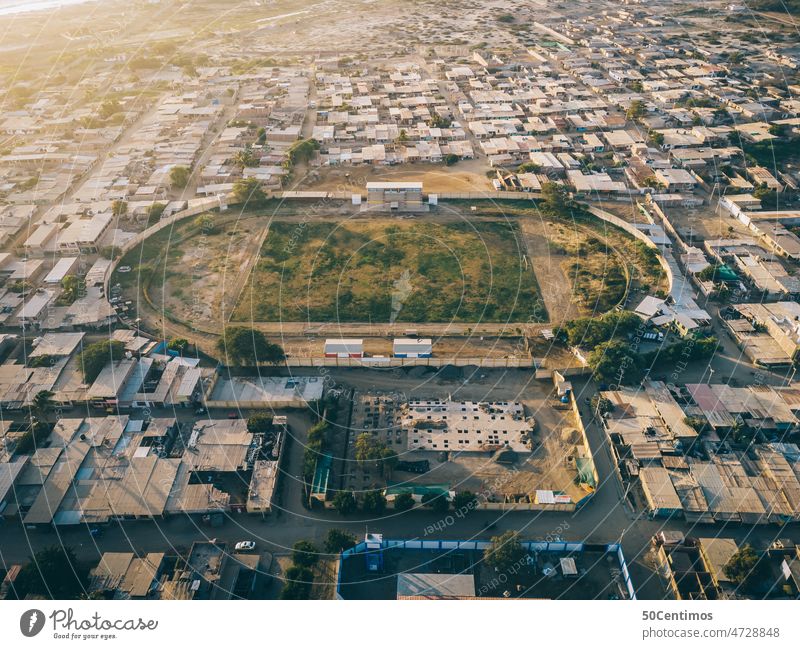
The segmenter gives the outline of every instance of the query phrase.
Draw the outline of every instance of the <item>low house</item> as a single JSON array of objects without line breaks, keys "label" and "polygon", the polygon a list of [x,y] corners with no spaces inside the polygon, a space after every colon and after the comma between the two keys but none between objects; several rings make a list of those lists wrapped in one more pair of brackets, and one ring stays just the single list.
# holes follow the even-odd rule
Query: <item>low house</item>
[{"label": "low house", "polygon": [[396,338],[393,342],[393,356],[400,358],[427,358],[432,356],[432,340],[429,338]]},{"label": "low house", "polygon": [[326,358],[363,358],[364,354],[363,349],[363,339],[326,339],[324,347],[324,354]]}]

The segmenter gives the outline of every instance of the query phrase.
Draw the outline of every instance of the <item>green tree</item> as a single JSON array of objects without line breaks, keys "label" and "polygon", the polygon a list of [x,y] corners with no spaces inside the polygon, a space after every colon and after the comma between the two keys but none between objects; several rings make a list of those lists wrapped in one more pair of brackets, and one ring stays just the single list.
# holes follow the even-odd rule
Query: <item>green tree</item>
[{"label": "green tree", "polygon": [[247,145],[245,148],[239,151],[234,155],[233,164],[241,169],[246,168],[257,167],[261,160],[255,155],[251,146]]},{"label": "green tree", "polygon": [[124,345],[121,341],[111,340],[106,340],[93,343],[85,347],[81,353],[77,356],[78,364],[83,374],[84,382],[88,384],[93,383],[104,367],[109,363],[122,359],[125,351]]},{"label": "green tree", "polygon": [[754,197],[760,200],[762,209],[769,209],[777,207],[778,195],[776,191],[767,187],[766,185],[762,184],[755,188],[753,192]]},{"label": "green tree", "polygon": [[642,186],[653,188],[659,190],[664,190],[665,188],[664,184],[658,180],[654,174],[645,178],[642,182]]},{"label": "green tree", "polygon": [[455,511],[467,512],[473,510],[477,503],[477,498],[475,494],[470,491],[462,491],[457,493],[456,493],[453,499],[453,507]]},{"label": "green tree", "polygon": [[368,462],[378,458],[378,448],[376,443],[373,439],[373,435],[368,432],[362,432],[356,437],[355,444],[355,458],[359,464],[363,466]]},{"label": "green tree", "polygon": [[293,165],[300,163],[308,162],[313,157],[315,153],[320,147],[320,143],[316,140],[312,138],[300,140],[291,145],[287,152],[289,161]]},{"label": "green tree", "polygon": [[19,599],[23,599],[29,596],[42,598],[63,600],[76,599],[85,592],[88,581],[88,569],[78,562],[72,549],[68,547],[58,546],[52,546],[39,551],[21,569],[14,583],[14,592]]},{"label": "green tree", "polygon": [[171,188],[182,189],[188,185],[191,173],[189,169],[185,166],[177,165],[170,169],[169,177]]},{"label": "green tree", "polygon": [[591,350],[599,344],[612,339],[624,339],[642,326],[642,319],[631,311],[610,311],[597,318],[584,317],[568,321],[559,329],[558,333],[568,344]]},{"label": "green tree", "polygon": [[166,207],[166,204],[157,202],[150,205],[147,212],[147,226],[149,227],[158,223],[162,216]]},{"label": "green tree", "polygon": [[24,455],[43,447],[52,430],[50,425],[44,421],[39,420],[31,423],[30,428],[18,439],[13,452],[18,455]]},{"label": "green tree", "polygon": [[541,166],[538,164],[530,161],[520,164],[517,168],[517,173],[541,173]]},{"label": "green tree", "polygon": [[49,415],[55,407],[54,393],[48,390],[39,390],[32,400],[30,408],[33,416],[35,416],[38,421],[46,421]]},{"label": "green tree", "polygon": [[383,494],[380,490],[372,490],[364,493],[362,501],[362,508],[364,512],[372,514],[382,514],[386,508],[386,500]]},{"label": "green tree", "polygon": [[698,279],[704,282],[709,282],[707,281],[716,282],[716,275],[720,267],[718,264],[711,264],[696,274]]},{"label": "green tree", "polygon": [[292,558],[293,563],[296,565],[311,568],[318,560],[319,556],[319,552],[317,548],[312,542],[305,540],[300,540],[293,545]]},{"label": "green tree", "polygon": [[425,493],[422,498],[421,501],[424,506],[431,508],[434,512],[443,513],[447,511],[449,507],[449,503],[447,499],[447,495],[445,494]]},{"label": "green tree", "polygon": [[484,560],[489,567],[493,568],[499,572],[507,572],[519,566],[526,553],[519,540],[519,535],[517,531],[510,530],[498,536],[492,537],[491,541],[491,545],[484,550]]},{"label": "green tree", "polygon": [[27,366],[31,368],[45,367],[49,367],[53,365],[57,362],[57,357],[45,354],[28,359]]},{"label": "green tree", "polygon": [[699,434],[701,434],[706,431],[708,427],[707,422],[704,417],[696,416],[688,416],[683,419],[684,423],[692,428]]},{"label": "green tree", "polygon": [[642,374],[642,359],[631,347],[628,343],[620,340],[611,340],[597,346],[589,355],[587,362],[592,371],[592,379],[598,382],[612,382],[622,385],[631,385],[641,380]]},{"label": "green tree", "polygon": [[664,134],[658,131],[652,130],[649,134],[648,138],[651,143],[657,146],[663,146],[665,139]]},{"label": "green tree", "polygon": [[85,294],[85,281],[74,275],[66,275],[61,281],[62,292],[59,301],[65,305],[70,305]]},{"label": "green tree", "polygon": [[326,536],[324,545],[326,553],[337,555],[343,551],[351,548],[356,545],[356,539],[354,535],[349,532],[339,529],[334,528],[329,530]]},{"label": "green tree", "polygon": [[756,594],[769,573],[768,565],[764,559],[755,552],[751,545],[747,544],[734,553],[723,568],[725,575],[744,592],[751,595]]},{"label": "green tree", "polygon": [[254,207],[257,207],[266,201],[267,197],[262,188],[260,182],[255,178],[251,177],[237,180],[233,188],[233,197],[235,202]]},{"label": "green tree", "polygon": [[357,509],[357,504],[355,496],[352,491],[338,491],[334,496],[332,502],[333,505],[339,513],[344,516],[354,513]]},{"label": "green tree", "polygon": [[727,56],[729,62],[734,64],[738,64],[742,61],[744,56],[742,52],[736,51],[734,52],[730,52]]},{"label": "green tree", "polygon": [[393,506],[395,511],[402,512],[406,511],[413,508],[415,503],[414,499],[411,493],[405,493],[398,494],[394,499]]},{"label": "green tree", "polygon": [[591,399],[591,408],[593,412],[603,415],[613,412],[615,407],[612,401],[605,397],[600,396],[599,394],[595,394]]},{"label": "green tree", "polygon": [[631,103],[626,112],[626,118],[634,120],[640,118],[646,114],[646,108],[645,103],[641,100],[635,100],[631,102]]},{"label": "green tree", "polygon": [[448,117],[442,117],[439,113],[435,113],[432,118],[430,124],[431,128],[437,128],[444,129],[449,128],[452,124],[452,119]]},{"label": "green tree", "polygon": [[250,415],[250,416],[247,420],[247,430],[251,433],[266,433],[271,429],[273,418],[272,414],[265,411],[259,411]]},{"label": "green tree", "polygon": [[128,211],[128,206],[126,201],[122,200],[114,200],[112,203],[112,215],[116,217],[120,217],[126,215]]},{"label": "green tree", "polygon": [[313,573],[308,567],[293,565],[286,570],[284,581],[285,582],[279,598],[285,600],[305,600],[309,599],[311,588],[313,584]]},{"label": "green tree", "polygon": [[190,345],[189,341],[185,338],[177,337],[170,340],[168,344],[168,348],[179,352],[182,354],[188,349]]},{"label": "green tree", "polygon": [[261,331],[243,327],[227,327],[216,345],[217,349],[223,356],[227,364],[240,365],[255,365],[259,363],[268,363],[274,365],[281,363],[285,358],[283,350],[279,345],[269,342]]},{"label": "green tree", "polygon": [[568,195],[566,188],[561,184],[553,182],[545,182],[542,186],[541,192],[542,198],[542,206],[547,212],[559,217],[564,217],[569,215],[574,206]]},{"label": "green tree", "polygon": [[399,460],[398,454],[393,450],[385,446],[383,446],[380,452],[379,466],[382,474],[387,474],[391,475]]},{"label": "green tree", "polygon": [[452,166],[456,164],[460,159],[458,155],[453,153],[445,155],[444,161],[446,166]]},{"label": "green tree", "polygon": [[195,225],[203,235],[212,236],[219,233],[219,228],[213,216],[213,215],[205,213],[198,216],[195,220]]}]

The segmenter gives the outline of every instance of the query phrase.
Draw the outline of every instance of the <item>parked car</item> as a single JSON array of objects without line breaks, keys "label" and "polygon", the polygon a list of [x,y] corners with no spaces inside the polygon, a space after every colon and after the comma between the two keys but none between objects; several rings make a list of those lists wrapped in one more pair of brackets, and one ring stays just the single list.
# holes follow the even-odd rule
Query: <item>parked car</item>
[{"label": "parked car", "polygon": [[118,268],[118,272],[121,273],[126,273],[131,272],[132,268],[129,266],[122,266]]},{"label": "parked car", "polygon": [[235,544],[235,551],[251,551],[255,549],[256,545],[255,541],[240,541]]}]

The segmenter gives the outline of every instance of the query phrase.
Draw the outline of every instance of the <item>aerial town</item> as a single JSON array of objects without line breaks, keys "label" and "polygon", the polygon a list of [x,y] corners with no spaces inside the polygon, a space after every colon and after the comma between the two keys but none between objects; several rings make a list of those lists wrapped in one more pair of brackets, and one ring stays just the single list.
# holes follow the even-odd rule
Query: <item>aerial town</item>
[{"label": "aerial town", "polygon": [[800,2],[715,0],[283,0],[242,3],[100,0],[32,9],[0,7],[0,599],[281,600],[527,599],[548,600],[800,600],[800,334]]}]

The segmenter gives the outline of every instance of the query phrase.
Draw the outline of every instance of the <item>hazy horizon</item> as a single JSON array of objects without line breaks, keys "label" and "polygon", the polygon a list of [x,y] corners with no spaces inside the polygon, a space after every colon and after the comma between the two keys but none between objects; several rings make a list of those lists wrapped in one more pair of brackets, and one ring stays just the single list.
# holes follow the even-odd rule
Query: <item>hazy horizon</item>
[{"label": "hazy horizon", "polygon": [[0,0],[0,16],[5,16],[57,8],[70,5],[74,5],[98,1],[96,0]]}]

